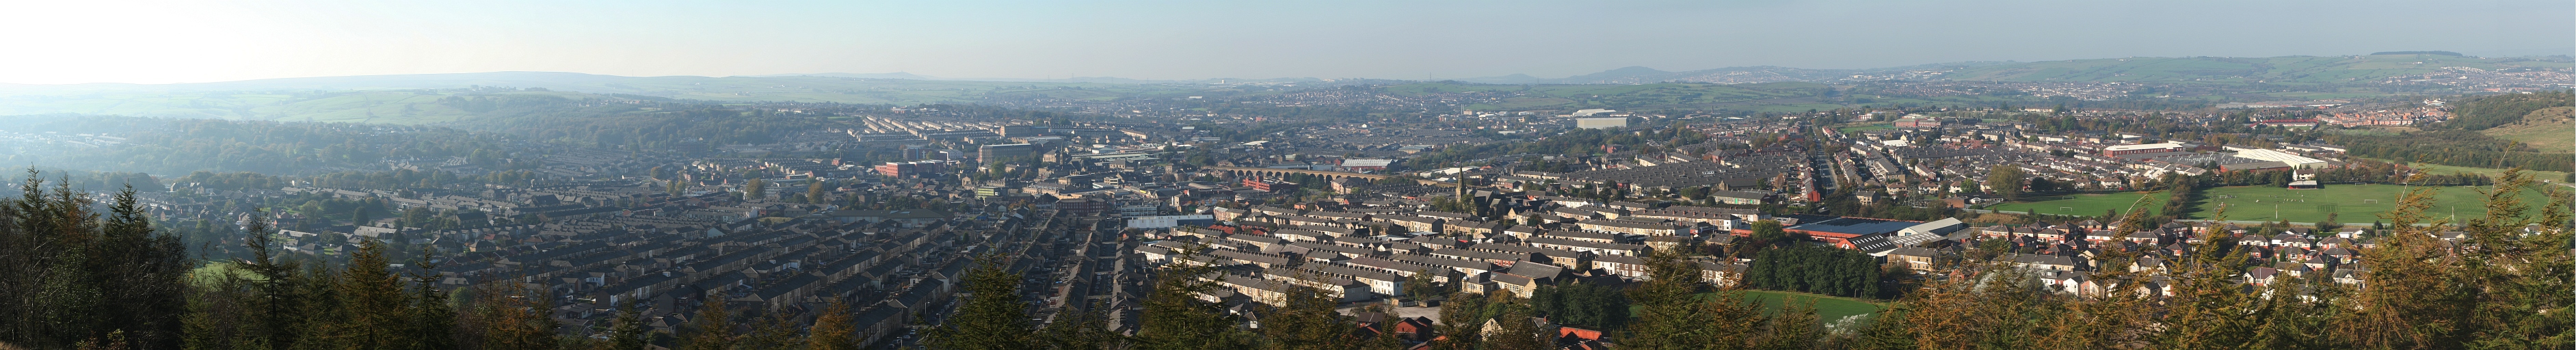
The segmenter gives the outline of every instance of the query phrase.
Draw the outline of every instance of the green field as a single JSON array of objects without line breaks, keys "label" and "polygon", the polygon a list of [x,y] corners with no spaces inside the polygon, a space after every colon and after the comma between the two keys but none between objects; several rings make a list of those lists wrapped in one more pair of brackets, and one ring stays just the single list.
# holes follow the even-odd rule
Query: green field
[{"label": "green field", "polygon": [[2026,202],[2015,202],[1996,205],[1987,209],[1991,210],[2025,212],[2037,214],[2074,215],[2088,216],[2101,215],[2107,211],[2119,212],[2127,210],[2141,197],[2149,198],[2147,202],[2138,206],[2152,210],[2160,210],[2171,196],[2161,191],[2153,192],[2129,192],[2102,194],[2080,194],[2025,198]]},{"label": "green field", "polygon": [[[2347,223],[2371,222],[2378,219],[2377,214],[2394,209],[2394,199],[2408,187],[2397,185],[2329,185],[2317,190],[2292,190],[2284,188],[2251,186],[2214,188],[2204,191],[2205,200],[2194,217],[2200,219],[2212,219],[2220,203],[2228,204],[2228,220],[2312,222],[2323,221],[2328,213],[2340,213],[2336,220]],[[2480,186],[2436,187],[2435,203],[2426,212],[2436,218],[2456,217],[2461,218],[2481,217],[2485,214]],[[2545,204],[2547,199],[2534,189],[2525,195],[2526,203],[2535,208]]]},{"label": "green field", "polygon": [[[2214,187],[2203,192],[2203,199],[2191,219],[2214,219],[2218,204],[2228,204],[2228,220],[2251,221],[2282,221],[2309,223],[2325,220],[2328,213],[2337,213],[2336,221],[2347,223],[2365,223],[2379,220],[2377,214],[2394,209],[2394,199],[2407,187],[2396,185],[2327,185],[2324,189],[2300,190],[2263,186]],[[2034,201],[2009,203],[1993,206],[1992,210],[2087,216],[2101,215],[2105,210],[2120,211],[2142,195],[2151,199],[2146,208],[2161,208],[2169,196],[2161,192],[2086,194],[2040,198]],[[2437,187],[2434,206],[2426,211],[2438,218],[2455,216],[2461,218],[2484,216],[2479,186]],[[2546,204],[2546,199],[2536,190],[2525,193],[2526,203],[2535,208]]]}]

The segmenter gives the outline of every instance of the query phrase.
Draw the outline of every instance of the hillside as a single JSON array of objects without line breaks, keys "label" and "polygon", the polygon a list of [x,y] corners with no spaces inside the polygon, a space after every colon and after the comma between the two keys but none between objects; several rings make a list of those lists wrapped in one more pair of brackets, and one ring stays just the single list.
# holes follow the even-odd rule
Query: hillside
[{"label": "hillside", "polygon": [[2522,143],[2544,152],[2576,152],[2576,118],[2571,118],[2571,111],[2576,111],[2576,108],[2562,106],[2536,110],[2526,115],[2517,123],[2481,130],[2481,133],[2498,138]]}]

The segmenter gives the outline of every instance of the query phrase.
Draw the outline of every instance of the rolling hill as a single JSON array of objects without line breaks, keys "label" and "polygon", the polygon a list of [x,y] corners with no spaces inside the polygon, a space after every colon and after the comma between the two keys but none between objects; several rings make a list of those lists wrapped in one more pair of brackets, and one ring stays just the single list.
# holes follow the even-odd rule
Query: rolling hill
[{"label": "rolling hill", "polygon": [[2552,107],[2533,111],[2524,116],[2520,122],[2482,130],[2481,133],[2503,139],[2522,143],[2543,152],[2576,152],[2576,118],[2571,118],[2571,107]]},{"label": "rolling hill", "polygon": [[1748,83],[1790,81],[1824,82],[1846,79],[1856,75],[1873,76],[1862,80],[1880,79],[1884,76],[1917,71],[1941,72],[1935,79],[1961,81],[2052,82],[2149,82],[2332,83],[2360,82],[2437,72],[2449,66],[2491,70],[2522,68],[2569,69],[2571,64],[2566,57],[2479,58],[2428,52],[2393,52],[2350,56],[2294,56],[2259,58],[2203,57],[2139,57],[2028,62],[1964,62],[1867,69],[1815,69],[1761,66],[1671,72],[1642,67],[1625,67],[1597,73],[1552,79],[1522,75],[1461,79],[1467,82],[1502,84],[1626,84],[1668,82]]}]

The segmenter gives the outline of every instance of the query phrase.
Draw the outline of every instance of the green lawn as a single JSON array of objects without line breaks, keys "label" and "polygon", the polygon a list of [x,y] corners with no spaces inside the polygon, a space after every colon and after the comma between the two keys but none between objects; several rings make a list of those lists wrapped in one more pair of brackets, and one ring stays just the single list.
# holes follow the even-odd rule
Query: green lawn
[{"label": "green lawn", "polygon": [[[2300,190],[2263,186],[2222,187],[2206,190],[2203,204],[2194,216],[2199,219],[2212,219],[2218,204],[2228,204],[2228,220],[2314,222],[2324,220],[2328,213],[2340,213],[2336,220],[2348,223],[2364,223],[2378,220],[2377,214],[2394,209],[2395,198],[2407,188],[2399,185],[2328,185],[2320,190]],[[2450,217],[2467,218],[2484,216],[2485,212],[2478,186],[2436,187],[2435,203],[2427,212],[2437,218]],[[2535,190],[2525,194],[2526,203],[2535,209],[2545,204],[2547,199]]]},{"label": "green lawn", "polygon": [[2151,210],[2160,210],[2171,196],[2161,191],[2153,192],[2128,192],[2104,194],[2080,194],[2051,196],[2036,198],[2024,198],[2025,202],[2016,202],[2000,204],[1987,209],[1991,210],[2025,212],[2036,214],[2077,215],[2090,216],[2101,215],[2107,211],[2120,212],[2127,210],[2141,197],[2148,198],[2148,202],[2136,205]]}]

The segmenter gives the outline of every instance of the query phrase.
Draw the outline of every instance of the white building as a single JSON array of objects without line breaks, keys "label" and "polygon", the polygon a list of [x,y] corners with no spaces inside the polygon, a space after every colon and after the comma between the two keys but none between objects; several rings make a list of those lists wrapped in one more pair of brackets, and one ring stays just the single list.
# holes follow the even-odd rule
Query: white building
[{"label": "white building", "polygon": [[1604,129],[1623,128],[1628,126],[1629,118],[1623,117],[1605,117],[1601,118],[1578,118],[1576,125],[1579,128],[1594,129]]},{"label": "white building", "polygon": [[2294,169],[2307,169],[2325,166],[2325,161],[2288,152],[2268,149],[2261,149],[2241,148],[2229,146],[2224,148],[2237,152],[2235,156],[2244,158],[2280,162],[2288,165]]}]

